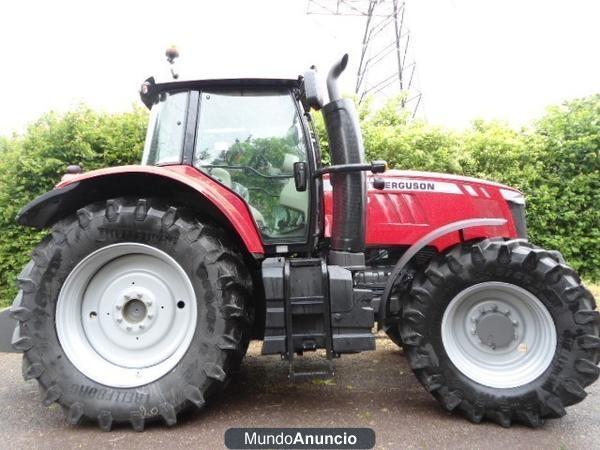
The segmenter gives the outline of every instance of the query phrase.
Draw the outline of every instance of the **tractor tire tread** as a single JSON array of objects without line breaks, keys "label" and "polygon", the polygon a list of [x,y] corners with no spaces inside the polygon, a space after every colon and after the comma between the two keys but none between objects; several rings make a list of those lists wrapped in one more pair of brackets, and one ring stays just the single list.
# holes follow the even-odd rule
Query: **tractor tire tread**
[{"label": "tractor tire tread", "polygon": [[[545,418],[560,417],[565,414],[565,408],[582,400],[586,395],[585,388],[600,377],[600,369],[597,365],[600,357],[600,314],[594,310],[595,302],[590,292],[582,285],[579,277],[565,262],[560,253],[542,250],[522,239],[510,240],[487,239],[476,242],[460,245],[434,258],[427,269],[417,273],[402,306],[403,314],[401,323],[397,325],[402,341],[407,349],[409,363],[419,381],[447,410],[460,412],[474,424],[488,419],[506,428],[517,422],[533,427],[542,426]],[[541,295],[547,295],[546,306],[556,311],[567,324],[564,334],[574,348],[568,353],[560,356],[570,363],[557,365],[548,370],[532,383],[540,386],[535,393],[520,394],[523,390],[516,389],[508,394],[478,385],[459,373],[445,354],[438,331],[431,331],[432,311],[445,305],[441,297],[445,295],[444,289],[458,289],[470,280],[474,283],[499,278],[503,280],[520,280]]]},{"label": "tractor tire tread", "polygon": [[[169,427],[175,424],[179,413],[191,405],[201,409],[205,404],[205,398],[216,395],[227,383],[229,376],[237,370],[248,348],[251,323],[253,319],[252,291],[253,287],[252,278],[241,253],[231,242],[223,230],[184,208],[169,205],[161,199],[123,197],[96,202],[82,208],[53,225],[52,231],[33,252],[32,259],[21,272],[17,281],[19,290],[11,308],[11,314],[18,322],[13,337],[13,347],[23,352],[22,374],[25,380],[36,379],[40,386],[44,406],[57,402],[63,407],[68,423],[75,424],[88,420],[96,423],[102,430],[110,431],[114,424],[128,423],[135,431],[143,431],[146,423],[160,419]],[[27,325],[50,316],[47,312],[50,302],[39,303],[38,294],[59,252],[70,251],[77,252],[77,243],[91,230],[97,230],[100,225],[147,227],[157,223],[160,233],[172,233],[199,256],[194,275],[201,278],[203,284],[212,283],[213,288],[206,293],[206,302],[215,307],[215,320],[221,320],[224,331],[204,344],[211,349],[206,363],[192,376],[193,382],[177,383],[168,389],[153,388],[157,393],[156,403],[141,405],[148,407],[139,409],[117,404],[95,403],[93,399],[80,397],[68,387],[64,386],[52,359],[62,353],[60,347],[52,348],[33,326]],[[143,392],[152,392],[141,386]],[[227,277],[228,283],[220,282]]]}]

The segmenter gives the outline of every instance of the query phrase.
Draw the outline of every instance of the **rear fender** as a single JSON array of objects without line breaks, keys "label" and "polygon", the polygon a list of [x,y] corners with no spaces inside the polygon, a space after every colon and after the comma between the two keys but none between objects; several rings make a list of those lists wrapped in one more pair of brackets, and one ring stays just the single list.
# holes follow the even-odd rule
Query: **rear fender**
[{"label": "rear fender", "polygon": [[167,166],[163,167],[143,166],[124,166],[106,169],[102,169],[78,175],[68,175],[51,191],[37,198],[22,209],[17,218],[19,224],[40,229],[48,227],[86,205],[97,201],[129,195],[144,197],[159,197],[176,202],[213,219],[222,226],[229,230],[239,245],[255,258],[261,258],[265,252],[260,234],[247,203],[235,193],[203,173],[190,166]]}]

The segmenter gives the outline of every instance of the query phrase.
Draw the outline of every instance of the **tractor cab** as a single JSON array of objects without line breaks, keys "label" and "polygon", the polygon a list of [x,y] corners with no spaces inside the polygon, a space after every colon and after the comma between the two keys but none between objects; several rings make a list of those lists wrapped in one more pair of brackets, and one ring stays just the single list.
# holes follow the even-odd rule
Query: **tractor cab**
[{"label": "tractor cab", "polygon": [[294,168],[300,171],[316,164],[313,134],[311,129],[310,118],[299,100],[302,96],[303,80],[259,79],[215,80],[154,84],[151,78],[144,83],[141,96],[151,112],[142,164],[159,166],[188,164],[212,178],[241,197],[247,203],[265,244],[284,244],[305,243],[308,238],[310,222],[309,208],[312,186],[297,186],[294,176]]}]

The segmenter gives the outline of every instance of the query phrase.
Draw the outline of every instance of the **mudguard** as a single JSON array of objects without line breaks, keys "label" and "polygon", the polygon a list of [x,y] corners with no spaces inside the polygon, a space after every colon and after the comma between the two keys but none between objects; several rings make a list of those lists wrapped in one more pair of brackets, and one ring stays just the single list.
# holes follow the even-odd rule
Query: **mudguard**
[{"label": "mudguard", "polygon": [[265,252],[261,236],[246,202],[235,193],[193,167],[181,165],[165,166],[160,167],[133,165],[102,169],[80,174],[69,174],[64,176],[62,181],[51,191],[35,199],[22,209],[17,218],[18,223],[40,229],[47,227],[84,206],[95,201],[128,195],[155,196],[173,197],[175,195],[185,196],[192,206],[197,206],[217,217],[223,225],[231,227],[250,254],[260,258]]},{"label": "mudguard", "polygon": [[454,232],[461,231],[476,227],[493,226],[501,226],[506,224],[507,220],[503,218],[474,218],[450,223],[433,230],[411,245],[398,261],[388,278],[379,306],[378,319],[378,329],[381,329],[386,320],[387,314],[387,308],[389,305],[391,292],[396,280],[402,271],[414,256],[423,248],[436,240]]}]

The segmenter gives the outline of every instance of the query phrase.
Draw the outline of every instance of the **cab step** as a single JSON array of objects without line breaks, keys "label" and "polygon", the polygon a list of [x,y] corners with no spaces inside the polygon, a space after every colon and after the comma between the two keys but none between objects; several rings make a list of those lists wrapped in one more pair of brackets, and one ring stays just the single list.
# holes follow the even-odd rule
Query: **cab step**
[{"label": "cab step", "polygon": [[[295,380],[300,378],[327,377],[333,376],[333,365],[332,360],[334,356],[331,327],[328,279],[328,271],[325,260],[318,258],[292,259],[286,261],[284,267],[284,304],[286,339],[286,349],[284,357],[289,361],[289,380]],[[324,348],[326,353],[327,369],[297,371],[294,362],[296,354],[306,351],[316,351],[319,348]]]}]

